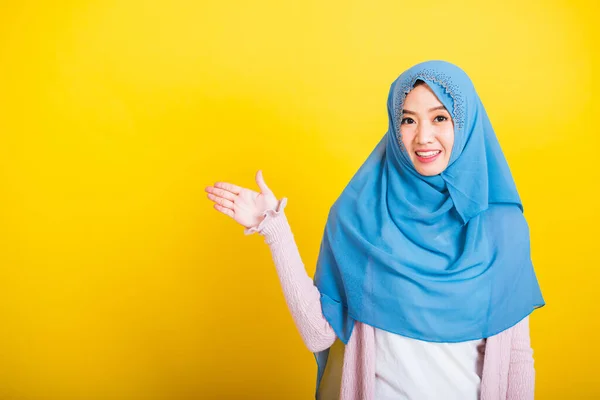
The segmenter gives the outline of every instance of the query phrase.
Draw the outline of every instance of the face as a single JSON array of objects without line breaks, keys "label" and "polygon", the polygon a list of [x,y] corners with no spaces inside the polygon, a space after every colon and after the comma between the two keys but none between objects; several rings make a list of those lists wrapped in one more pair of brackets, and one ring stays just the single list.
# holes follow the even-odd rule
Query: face
[{"label": "face", "polygon": [[403,143],[415,168],[422,176],[433,176],[442,173],[448,165],[450,158],[454,141],[454,127],[450,114],[438,99],[428,85],[422,83],[413,88],[407,95],[404,103],[403,112],[400,128]]}]

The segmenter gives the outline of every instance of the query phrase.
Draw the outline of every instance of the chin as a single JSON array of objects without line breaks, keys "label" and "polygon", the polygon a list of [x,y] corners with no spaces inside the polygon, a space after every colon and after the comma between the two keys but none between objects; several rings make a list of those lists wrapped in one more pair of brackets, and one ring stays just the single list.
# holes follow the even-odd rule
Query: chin
[{"label": "chin", "polygon": [[445,167],[441,167],[438,165],[432,165],[430,166],[425,166],[427,167],[420,166],[415,168],[418,173],[423,176],[433,176],[440,175],[445,169]]},{"label": "chin", "polygon": [[437,172],[435,171],[425,171],[418,169],[417,170],[417,171],[420,175],[425,176],[433,176],[441,174],[442,171]]}]

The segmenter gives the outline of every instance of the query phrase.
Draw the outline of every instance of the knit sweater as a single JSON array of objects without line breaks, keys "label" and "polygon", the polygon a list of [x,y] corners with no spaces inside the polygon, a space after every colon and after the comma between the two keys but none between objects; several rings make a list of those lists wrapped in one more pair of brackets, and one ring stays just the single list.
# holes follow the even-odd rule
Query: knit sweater
[{"label": "knit sweater", "polygon": [[[270,249],[286,302],[299,332],[307,348],[313,353],[329,349],[336,341],[336,334],[324,316],[321,309],[320,292],[306,271],[284,210],[288,200],[284,196],[275,209],[266,210],[263,214],[264,218],[258,225],[244,230],[245,235],[257,233],[263,236]],[[529,318],[526,317],[514,326],[496,335],[487,338],[481,384],[481,400],[528,400],[534,398],[534,364],[529,332]],[[356,321],[352,334],[347,344],[343,349],[343,362],[341,382],[338,394],[327,399],[322,396],[321,400],[374,400],[375,374],[375,351],[374,328],[369,325]]]}]

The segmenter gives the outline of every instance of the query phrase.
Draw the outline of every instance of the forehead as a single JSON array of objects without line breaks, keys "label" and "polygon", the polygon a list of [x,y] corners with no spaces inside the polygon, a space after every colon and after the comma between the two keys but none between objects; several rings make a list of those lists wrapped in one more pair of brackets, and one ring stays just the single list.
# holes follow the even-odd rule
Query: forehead
[{"label": "forehead", "polygon": [[443,105],[431,88],[425,83],[416,86],[407,94],[404,102],[405,108],[409,108],[413,111],[417,111],[414,108],[419,106],[424,107],[438,106]]}]

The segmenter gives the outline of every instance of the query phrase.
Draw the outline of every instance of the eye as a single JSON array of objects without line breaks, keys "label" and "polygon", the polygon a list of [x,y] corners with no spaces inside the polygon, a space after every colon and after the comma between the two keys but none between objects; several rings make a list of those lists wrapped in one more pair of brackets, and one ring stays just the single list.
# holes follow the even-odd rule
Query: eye
[{"label": "eye", "polygon": [[401,124],[410,124],[414,122],[414,120],[412,118],[408,117],[401,119]]},{"label": "eye", "polygon": [[449,119],[447,117],[442,115],[439,115],[434,118],[434,121],[439,122],[443,122]]}]

